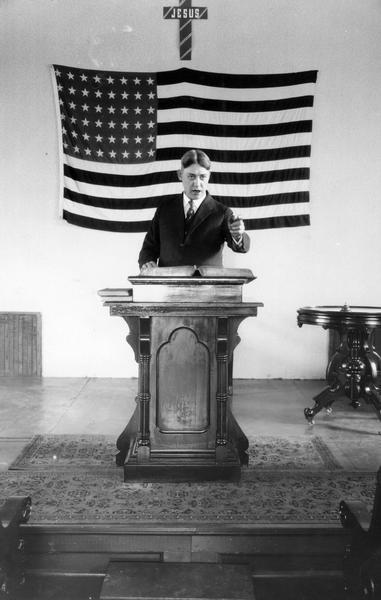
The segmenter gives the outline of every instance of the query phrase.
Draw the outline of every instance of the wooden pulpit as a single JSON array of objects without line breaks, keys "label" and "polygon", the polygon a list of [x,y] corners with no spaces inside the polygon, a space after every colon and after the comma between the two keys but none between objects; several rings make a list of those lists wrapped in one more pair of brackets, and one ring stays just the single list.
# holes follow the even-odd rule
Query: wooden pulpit
[{"label": "wooden pulpit", "polygon": [[117,440],[117,465],[124,467],[124,481],[174,481],[239,480],[241,472],[241,465],[248,462],[248,441],[232,413],[232,372],[234,347],[239,343],[237,331],[239,325],[247,316],[256,316],[261,303],[242,301],[242,287],[254,279],[250,270],[242,269],[168,267],[156,268],[149,275],[129,277],[133,289],[106,289],[99,292],[111,315],[123,317],[129,327],[128,342],[132,348],[139,366],[139,378],[136,410]]}]

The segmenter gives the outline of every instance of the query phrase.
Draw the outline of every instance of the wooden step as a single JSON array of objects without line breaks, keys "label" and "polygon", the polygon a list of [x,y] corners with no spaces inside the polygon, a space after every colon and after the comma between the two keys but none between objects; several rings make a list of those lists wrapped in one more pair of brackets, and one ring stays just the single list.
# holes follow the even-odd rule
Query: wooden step
[{"label": "wooden step", "polygon": [[[279,572],[254,574],[253,579],[254,599],[259,600],[346,600],[342,573],[337,571],[307,571],[301,572]],[[80,574],[70,573],[41,573],[35,572],[26,576],[26,580],[19,590],[16,600],[100,600],[104,575],[87,573]],[[160,600],[164,600],[161,595]]]},{"label": "wooden step", "polygon": [[132,563],[111,561],[101,591],[100,600],[199,600],[254,600],[251,570],[245,565],[218,564],[198,563]]},{"label": "wooden step", "polygon": [[20,526],[20,532],[25,544],[25,567],[30,570],[41,569],[57,572],[61,571],[105,573],[110,561],[139,562],[172,562],[249,564],[256,570],[279,571],[311,569],[318,570],[341,569],[344,552],[349,539],[348,533],[338,524],[317,524],[305,523],[289,525],[276,524],[192,523],[185,524],[168,522],[154,523],[38,524],[30,523]]},{"label": "wooden step", "polygon": [[306,569],[304,572],[295,571],[279,572],[257,573],[253,575],[253,583],[255,596],[255,600],[272,600],[276,599],[283,600],[346,600],[347,597],[345,593],[343,575],[341,571],[315,571]]},{"label": "wooden step", "polygon": [[17,596],[12,596],[13,600],[95,600],[99,599],[100,591],[103,581],[103,577],[91,574],[82,574],[64,573],[41,574],[37,573],[27,574],[24,584],[19,588]]}]

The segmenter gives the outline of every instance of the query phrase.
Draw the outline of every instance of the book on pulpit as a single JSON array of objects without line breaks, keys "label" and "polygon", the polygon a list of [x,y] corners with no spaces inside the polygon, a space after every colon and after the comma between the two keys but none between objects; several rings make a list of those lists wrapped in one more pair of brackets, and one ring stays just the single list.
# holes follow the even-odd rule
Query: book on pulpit
[{"label": "book on pulpit", "polygon": [[132,288],[106,288],[98,291],[98,295],[102,298],[103,302],[132,302],[133,298],[132,297]]},{"label": "book on pulpit", "polygon": [[245,279],[247,281],[252,281],[255,277],[250,269],[234,268],[230,268],[206,265],[182,265],[180,266],[176,266],[162,267],[158,266],[148,267],[144,272],[139,275],[142,277],[173,277],[177,278],[184,277],[199,277],[220,278],[228,279],[233,278]]}]

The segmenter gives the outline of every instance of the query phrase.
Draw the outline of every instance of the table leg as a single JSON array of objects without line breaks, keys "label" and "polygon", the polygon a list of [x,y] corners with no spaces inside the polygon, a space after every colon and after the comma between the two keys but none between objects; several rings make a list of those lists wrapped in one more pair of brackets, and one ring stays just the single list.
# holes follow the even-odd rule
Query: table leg
[{"label": "table leg", "polygon": [[338,395],[342,392],[341,386],[338,384],[334,386],[328,386],[312,399],[316,402],[313,408],[304,408],[304,414],[308,422],[312,425],[314,424],[314,416],[318,413],[324,408],[328,411]]},{"label": "table leg", "polygon": [[373,384],[368,385],[370,386],[365,386],[365,395],[367,402],[368,402],[372,403],[375,410],[377,414],[379,419],[381,420],[381,395],[378,387]]},{"label": "table leg", "polygon": [[369,334],[369,338],[364,346],[365,348],[365,353],[368,369],[368,375],[367,380],[364,385],[364,396],[367,402],[372,403],[380,421],[381,419],[381,396],[379,384],[380,383],[381,363],[381,358],[375,350],[373,341],[375,332],[373,329]]},{"label": "table leg", "polygon": [[331,412],[331,406],[337,397],[342,393],[343,387],[340,376],[340,372],[349,352],[347,338],[344,334],[341,334],[339,346],[329,362],[326,372],[326,380],[329,385],[317,395],[313,399],[315,403],[314,408],[304,408],[304,414],[306,419],[312,426],[314,423],[314,416],[324,408],[329,412]]},{"label": "table leg", "polygon": [[381,367],[381,358],[374,349],[373,338],[374,330],[363,328],[357,329],[346,329],[340,330],[340,342],[337,350],[328,364],[326,378],[329,386],[314,397],[315,404],[313,408],[305,408],[304,414],[309,423],[313,425],[315,415],[325,407],[329,412],[331,406],[337,397],[344,393],[350,399],[352,408],[359,408],[361,397],[372,404],[381,420],[381,394],[377,384]]}]

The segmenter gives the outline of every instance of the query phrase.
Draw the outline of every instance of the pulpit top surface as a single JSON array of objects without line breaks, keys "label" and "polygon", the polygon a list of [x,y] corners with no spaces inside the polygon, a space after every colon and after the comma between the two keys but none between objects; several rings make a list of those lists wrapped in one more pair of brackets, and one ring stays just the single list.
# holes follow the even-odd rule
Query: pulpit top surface
[{"label": "pulpit top surface", "polygon": [[214,285],[218,286],[225,285],[241,285],[251,282],[256,278],[253,274],[250,269],[203,266],[189,265],[191,266],[159,267],[157,266],[149,268],[139,275],[127,277],[133,285],[176,285],[180,286],[189,285]]},{"label": "pulpit top surface", "polygon": [[232,304],[242,303],[242,289],[243,285],[253,281],[255,277],[249,269],[236,269],[207,266],[203,267],[155,267],[148,269],[143,274],[127,277],[134,289],[128,290],[105,289],[98,292],[103,299],[105,303],[125,303],[130,302],[135,305],[145,303],[155,304],[168,303],[175,305],[180,304],[204,305],[208,303],[223,305],[227,303]]},{"label": "pulpit top surface", "polygon": [[183,317],[234,317],[257,316],[258,308],[263,307],[263,303],[253,302],[241,302],[237,303],[227,302],[216,303],[208,302],[193,303],[175,302],[131,302],[107,301],[103,304],[109,307],[111,316],[118,316],[127,317],[131,316],[148,317],[180,316]]}]

